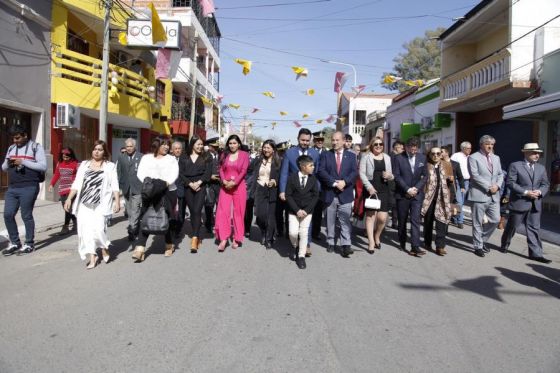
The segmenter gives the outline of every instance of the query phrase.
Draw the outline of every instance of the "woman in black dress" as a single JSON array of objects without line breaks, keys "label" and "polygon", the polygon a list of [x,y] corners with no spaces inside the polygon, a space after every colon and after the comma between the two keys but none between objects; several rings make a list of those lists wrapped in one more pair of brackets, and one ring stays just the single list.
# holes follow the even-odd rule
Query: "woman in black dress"
[{"label": "woman in black dress", "polygon": [[200,247],[202,242],[200,229],[202,225],[202,213],[204,206],[207,185],[211,179],[212,169],[212,160],[204,150],[204,143],[199,137],[194,135],[189,143],[186,154],[182,155],[179,161],[179,176],[184,186],[185,200],[189,210],[191,225],[191,253],[196,253]]},{"label": "woman in black dress", "polygon": [[381,235],[385,226],[390,206],[390,194],[389,181],[394,179],[392,172],[391,157],[383,152],[384,145],[382,139],[375,137],[370,142],[366,153],[361,157],[359,167],[360,178],[363,184],[364,203],[366,198],[372,196],[376,197],[382,202],[379,210],[364,209],[366,216],[366,230],[368,238],[368,253],[373,254],[375,249],[381,250]]}]

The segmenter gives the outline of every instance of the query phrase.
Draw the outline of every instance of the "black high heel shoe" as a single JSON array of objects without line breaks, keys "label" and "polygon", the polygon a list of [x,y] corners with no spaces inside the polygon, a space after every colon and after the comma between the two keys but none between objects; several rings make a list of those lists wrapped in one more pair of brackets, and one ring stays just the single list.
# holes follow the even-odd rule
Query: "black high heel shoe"
[{"label": "black high heel shoe", "polygon": [[374,247],[375,249],[380,250],[381,250],[381,243],[377,244],[375,244]]}]

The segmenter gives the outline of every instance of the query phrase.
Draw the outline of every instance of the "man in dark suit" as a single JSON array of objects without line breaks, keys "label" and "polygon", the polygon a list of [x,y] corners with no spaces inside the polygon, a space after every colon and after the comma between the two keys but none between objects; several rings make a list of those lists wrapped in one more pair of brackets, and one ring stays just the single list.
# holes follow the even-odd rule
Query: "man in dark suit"
[{"label": "man in dark suit", "polygon": [[[297,159],[302,155],[308,155],[313,159],[314,165],[314,172],[316,173],[319,167],[319,153],[314,149],[310,147],[312,134],[310,130],[306,128],[301,128],[298,134],[298,146],[290,148],[286,151],[282,162],[279,184],[279,197],[282,201],[286,201],[285,193],[287,182],[289,175],[299,172],[299,169],[297,163]],[[308,256],[312,255],[308,245],[307,257]]]},{"label": "man in dark suit", "polygon": [[[324,207],[322,201],[318,200],[313,213],[311,228],[312,232],[312,239],[318,240],[320,237],[321,226],[323,218],[323,211]],[[324,135],[323,131],[313,132],[313,141],[314,145],[313,148],[318,152],[320,157],[322,153],[327,151],[324,147]]]},{"label": "man in dark suit", "polygon": [[406,251],[407,229],[407,224],[409,216],[411,221],[411,243],[412,247],[409,254],[413,256],[419,257],[425,254],[425,251],[420,248],[420,231],[421,209],[424,196],[423,188],[426,182],[426,176],[425,169],[426,159],[424,155],[418,152],[419,144],[418,138],[412,137],[407,142],[403,153],[394,157],[393,169],[396,185],[395,195],[398,213],[398,234],[401,250]]},{"label": "man in dark suit", "polygon": [[[342,256],[347,257],[353,253],[351,246],[351,227],[352,203],[354,199],[353,190],[358,174],[356,156],[351,150],[345,149],[344,144],[344,134],[338,130],[332,137],[332,151],[322,152],[320,160],[318,176],[321,183],[321,199],[326,208],[327,226],[327,252],[333,252],[337,238],[339,239],[342,249]],[[337,237],[336,226],[337,220],[340,225],[339,237]]]},{"label": "man in dark suit", "polygon": [[509,167],[507,175],[507,186],[510,191],[510,198],[509,205],[510,215],[501,239],[501,252],[507,253],[509,246],[518,226],[523,223],[526,229],[529,254],[530,259],[547,264],[551,261],[543,257],[543,252],[542,243],[539,236],[541,214],[542,212],[542,198],[548,193],[550,184],[547,175],[545,167],[537,162],[542,152],[537,143],[528,143],[523,147],[524,161],[513,162]]},{"label": "man in dark suit", "polygon": [[126,202],[126,211],[128,215],[128,240],[135,241],[138,234],[140,213],[142,200],[141,196],[142,186],[142,182],[138,179],[137,174],[138,168],[142,155],[136,148],[136,141],[132,138],[125,139],[125,152],[120,154],[117,161],[117,170],[119,185]]},{"label": "man in dark suit", "polygon": [[205,202],[205,227],[209,233],[213,231],[214,223],[214,209],[217,203],[220,190],[219,163],[219,156],[218,152],[219,148],[219,138],[215,138],[209,139],[205,142],[208,148],[208,153],[211,158],[212,166],[212,175],[206,191]]}]

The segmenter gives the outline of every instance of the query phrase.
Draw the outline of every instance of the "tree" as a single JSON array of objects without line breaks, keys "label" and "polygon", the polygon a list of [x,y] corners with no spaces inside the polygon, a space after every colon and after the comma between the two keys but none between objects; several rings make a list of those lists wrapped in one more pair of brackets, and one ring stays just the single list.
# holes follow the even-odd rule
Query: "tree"
[{"label": "tree", "polygon": [[[441,71],[441,52],[439,43],[437,37],[442,34],[445,28],[438,28],[435,30],[429,30],[425,31],[424,37],[417,37],[402,45],[406,52],[399,53],[399,55],[393,59],[394,64],[394,71],[390,73],[383,73],[382,79],[382,86],[387,89],[403,91],[411,87],[404,83],[405,80],[417,80],[421,79],[425,81],[440,77]],[[387,75],[393,75],[403,79],[390,84],[383,83],[383,78]]]}]

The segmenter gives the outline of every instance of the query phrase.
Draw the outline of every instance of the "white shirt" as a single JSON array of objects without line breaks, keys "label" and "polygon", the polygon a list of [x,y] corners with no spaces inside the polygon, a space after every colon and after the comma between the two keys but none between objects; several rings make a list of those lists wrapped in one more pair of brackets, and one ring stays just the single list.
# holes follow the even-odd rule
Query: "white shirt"
[{"label": "white shirt", "polygon": [[172,191],[176,190],[175,182],[178,178],[179,170],[178,163],[174,156],[168,154],[161,158],[155,158],[153,154],[147,154],[142,157],[138,168],[137,177],[142,183],[146,177],[163,180],[168,183],[168,190]]},{"label": "white shirt", "polygon": [[451,157],[451,160],[458,162],[460,165],[461,170],[463,177],[466,181],[470,179],[470,174],[468,170],[468,156],[466,155],[461,151],[462,152],[458,152],[454,153]]}]

